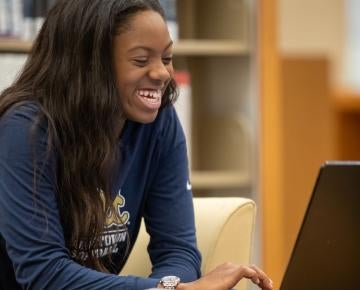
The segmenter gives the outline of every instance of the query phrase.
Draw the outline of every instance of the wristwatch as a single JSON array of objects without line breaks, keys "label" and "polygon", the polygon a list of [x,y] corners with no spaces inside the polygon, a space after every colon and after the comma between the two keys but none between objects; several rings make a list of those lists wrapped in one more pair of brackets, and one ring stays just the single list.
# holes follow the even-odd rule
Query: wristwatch
[{"label": "wristwatch", "polygon": [[158,284],[162,286],[162,288],[167,289],[173,290],[177,288],[177,287],[180,282],[180,278],[176,276],[166,276],[162,278],[161,278]]}]

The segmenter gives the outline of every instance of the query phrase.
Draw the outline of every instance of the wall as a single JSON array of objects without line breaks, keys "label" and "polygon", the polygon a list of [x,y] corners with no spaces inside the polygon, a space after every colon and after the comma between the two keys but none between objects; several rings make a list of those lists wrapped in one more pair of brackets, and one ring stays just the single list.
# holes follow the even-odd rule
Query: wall
[{"label": "wall", "polygon": [[345,6],[346,0],[278,0],[278,43],[280,51],[283,55],[320,55],[328,58],[331,64],[330,79],[334,86],[342,85],[343,63],[345,32]]},{"label": "wall", "polygon": [[22,54],[9,54],[1,53],[0,56],[0,92],[8,86],[9,86],[14,79],[17,74],[24,63],[26,58],[26,55]]}]

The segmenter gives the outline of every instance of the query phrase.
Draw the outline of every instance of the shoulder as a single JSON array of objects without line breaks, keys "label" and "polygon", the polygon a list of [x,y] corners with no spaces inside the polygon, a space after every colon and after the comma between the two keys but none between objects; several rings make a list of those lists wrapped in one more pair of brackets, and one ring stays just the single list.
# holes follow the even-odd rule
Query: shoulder
[{"label": "shoulder", "polygon": [[36,102],[27,101],[16,105],[12,107],[6,112],[4,114],[0,119],[0,129],[2,129],[14,126],[15,127],[26,127],[34,123],[39,112],[40,111],[39,106]]},{"label": "shoulder", "polygon": [[173,154],[179,147],[186,151],[186,145],[185,136],[181,125],[179,120],[175,109],[173,105],[169,105],[160,111],[158,117],[154,123],[154,130],[156,138],[156,146],[160,151],[162,156],[168,156],[168,154]]},{"label": "shoulder", "polygon": [[177,141],[184,141],[184,136],[182,128],[175,109],[173,105],[169,105],[161,110],[158,115],[158,116],[154,122],[154,126],[160,138],[164,138],[172,136],[172,137],[176,137],[180,140]]},{"label": "shoulder", "polygon": [[[11,108],[5,113],[1,116],[0,121],[0,149],[4,152],[12,152],[16,154],[15,152],[25,152],[29,146],[23,146],[26,144],[31,146],[31,137],[34,136],[39,140],[44,138],[46,134],[46,128],[42,126],[37,126],[37,118],[40,108],[36,103],[32,102],[25,102],[15,106]],[[36,132],[36,135],[33,134]]]}]

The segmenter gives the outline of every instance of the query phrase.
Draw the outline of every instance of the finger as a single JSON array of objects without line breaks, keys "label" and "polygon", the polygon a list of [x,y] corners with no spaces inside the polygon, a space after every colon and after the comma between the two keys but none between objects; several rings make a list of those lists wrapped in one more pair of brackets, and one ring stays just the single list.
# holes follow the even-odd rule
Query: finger
[{"label": "finger", "polygon": [[263,289],[272,289],[273,285],[273,283],[271,279],[266,275],[266,273],[256,266],[254,265],[250,265],[249,267],[258,273],[258,276],[260,280],[259,286],[262,288],[265,287],[267,287]]},{"label": "finger", "polygon": [[258,287],[259,287],[264,290],[272,290],[273,288],[272,284],[268,283],[270,282],[265,282],[261,280],[260,281],[259,285],[258,283]]},{"label": "finger", "polygon": [[253,283],[258,285],[261,281],[260,281],[258,273],[255,270],[248,266],[246,266],[242,265],[244,266],[240,266],[240,275],[239,279],[244,278],[250,279]]},{"label": "finger", "polygon": [[262,270],[255,265],[249,265],[249,269],[250,268],[254,270],[258,273],[260,278],[267,279],[269,279],[270,281],[270,279],[263,270]]}]

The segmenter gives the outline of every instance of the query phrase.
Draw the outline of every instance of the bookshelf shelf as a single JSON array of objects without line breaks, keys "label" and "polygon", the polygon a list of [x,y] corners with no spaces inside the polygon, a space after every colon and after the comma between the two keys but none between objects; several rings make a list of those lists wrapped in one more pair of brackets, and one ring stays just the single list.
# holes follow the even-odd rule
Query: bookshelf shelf
[{"label": "bookshelf shelf", "polygon": [[360,129],[360,93],[346,89],[338,90],[334,94],[333,106],[335,110],[334,114],[335,124],[335,136],[334,141],[335,145],[336,159],[343,160],[360,160],[360,155],[359,151],[360,143],[360,138],[357,136]]},{"label": "bookshelf shelf", "polygon": [[234,56],[249,55],[250,51],[249,47],[245,44],[239,41],[229,40],[198,40],[184,39],[174,43],[174,49],[175,55],[180,55],[184,56],[188,55],[190,56],[194,55],[207,56],[217,56],[215,55],[224,56],[228,55],[230,56]]},{"label": "bookshelf shelf", "polygon": [[335,102],[335,107],[338,112],[349,113],[353,112],[354,113],[360,113],[360,93],[357,93],[349,91],[340,91],[335,94],[334,104]]},{"label": "bookshelf shelf", "polygon": [[[247,45],[243,43],[238,41],[226,40],[179,40],[174,44],[175,50],[175,55],[188,56],[196,55],[201,56],[217,56],[215,55],[224,56],[228,55],[231,56],[236,56],[247,55],[251,52]],[[31,48],[32,42],[13,39],[0,38],[0,52],[12,52],[27,53]]]},{"label": "bookshelf shelf", "polygon": [[247,173],[243,172],[235,171],[221,171],[215,170],[217,171],[195,171],[191,172],[191,179],[192,185],[194,190],[215,189],[239,189],[248,187],[251,185],[251,181],[250,177]]},{"label": "bookshelf shelf", "polygon": [[29,52],[31,48],[32,44],[32,42],[30,41],[25,41],[21,40],[4,38],[0,38],[0,52],[25,53]]}]

